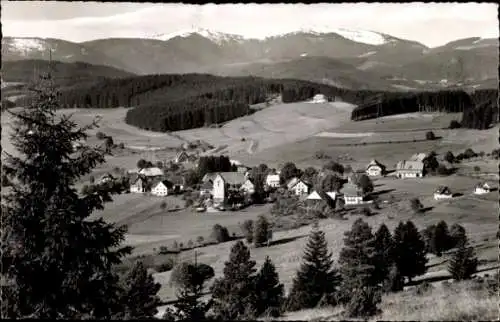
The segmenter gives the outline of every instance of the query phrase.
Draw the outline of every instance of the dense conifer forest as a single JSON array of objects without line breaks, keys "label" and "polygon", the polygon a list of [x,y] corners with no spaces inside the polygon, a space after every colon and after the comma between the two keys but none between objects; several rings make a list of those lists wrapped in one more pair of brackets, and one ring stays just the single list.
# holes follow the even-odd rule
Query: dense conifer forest
[{"label": "dense conifer forest", "polygon": [[464,128],[484,129],[497,120],[498,114],[498,90],[485,89],[476,91],[470,94],[460,90],[449,90],[436,92],[386,93],[375,95],[372,102],[361,105],[354,109],[351,116],[352,120],[357,121],[391,115],[397,114],[417,112],[445,112],[450,113],[463,112],[461,124]]}]

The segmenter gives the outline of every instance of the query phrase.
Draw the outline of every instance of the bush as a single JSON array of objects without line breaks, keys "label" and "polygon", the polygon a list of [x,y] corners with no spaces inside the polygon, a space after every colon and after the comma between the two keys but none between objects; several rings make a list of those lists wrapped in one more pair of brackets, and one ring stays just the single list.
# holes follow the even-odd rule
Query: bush
[{"label": "bush", "polygon": [[419,199],[418,198],[414,198],[410,200],[410,204],[413,211],[417,213],[422,212],[423,206]]},{"label": "bush", "polygon": [[435,140],[436,138],[435,134],[431,131],[427,131],[429,132],[426,132],[426,139],[429,140]]},{"label": "bush", "polygon": [[372,216],[372,212],[371,212],[370,208],[366,207],[363,207],[361,211],[362,215],[366,216],[364,217],[368,217]]},{"label": "bush", "polygon": [[222,226],[219,224],[215,224],[212,229],[212,238],[213,238],[219,243],[226,242],[230,240],[230,236],[226,227]]},{"label": "bush", "polygon": [[434,288],[433,285],[426,281],[422,283],[415,287],[415,294],[418,295],[422,295],[428,292]]},{"label": "bush", "polygon": [[164,210],[167,208],[167,203],[166,202],[162,202],[160,205],[160,207],[163,211]]},{"label": "bush", "polygon": [[268,240],[270,233],[269,223],[266,218],[262,215],[257,219],[257,221],[254,226],[253,237],[253,243],[254,241],[256,247],[260,247],[264,245]]},{"label": "bush", "polygon": [[172,270],[174,263],[173,259],[168,259],[167,261],[163,262],[163,263],[156,266],[155,269],[158,273],[160,273]]},{"label": "bush", "polygon": [[202,236],[198,236],[196,240],[199,245],[202,245],[204,241],[204,237]]},{"label": "bush", "polygon": [[193,248],[194,244],[192,240],[189,240],[187,243],[187,247],[189,248]]},{"label": "bush", "polygon": [[96,135],[97,139],[102,140],[106,139],[107,137],[108,136],[104,133],[99,131],[99,132],[96,133]]},{"label": "bush", "polygon": [[166,254],[168,253],[168,249],[167,246],[160,246],[159,253],[160,254]]},{"label": "bush", "polygon": [[449,162],[450,163],[454,163],[455,161],[455,157],[451,151],[447,151],[444,157],[445,161]]},{"label": "bush", "polygon": [[442,165],[439,165],[437,169],[437,173],[440,175],[448,175],[450,172],[450,170],[445,166],[441,164]]},{"label": "bush", "polygon": [[481,170],[482,169],[478,166],[474,166],[473,170],[476,172],[480,172]]},{"label": "bush", "polygon": [[472,158],[477,157],[477,155],[471,148],[467,148],[469,149],[466,149],[464,153],[464,157],[468,159]]},{"label": "bush", "polygon": [[363,287],[362,289],[358,289],[354,290],[353,295],[348,303],[346,307],[347,312],[350,317],[368,317],[373,316],[379,313],[380,311],[377,306],[381,301],[381,292],[374,287]]}]

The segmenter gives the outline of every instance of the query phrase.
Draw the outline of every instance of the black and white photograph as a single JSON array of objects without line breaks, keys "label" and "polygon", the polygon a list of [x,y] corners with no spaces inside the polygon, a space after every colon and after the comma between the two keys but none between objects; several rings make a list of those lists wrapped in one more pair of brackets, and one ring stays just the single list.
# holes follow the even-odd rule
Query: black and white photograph
[{"label": "black and white photograph", "polygon": [[469,2],[216,4],[127,2],[13,1],[1,0],[1,282],[0,317],[6,319],[230,321],[489,321],[499,320],[499,158],[500,154],[499,71],[499,4]]}]

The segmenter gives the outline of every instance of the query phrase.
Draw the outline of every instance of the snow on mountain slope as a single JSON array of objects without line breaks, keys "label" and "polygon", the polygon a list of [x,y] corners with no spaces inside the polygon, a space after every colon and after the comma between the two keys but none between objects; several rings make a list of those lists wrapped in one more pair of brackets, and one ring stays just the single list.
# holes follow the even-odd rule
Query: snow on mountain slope
[{"label": "snow on mountain slope", "polygon": [[390,42],[385,36],[379,33],[371,31],[363,30],[352,30],[344,28],[332,29],[331,32],[337,33],[343,37],[356,42],[374,45],[381,45]]},{"label": "snow on mountain slope", "polygon": [[152,38],[158,40],[166,41],[173,38],[178,37],[186,38],[192,35],[197,34],[214,42],[218,44],[221,44],[225,42],[232,41],[242,42],[245,38],[243,36],[213,31],[201,28],[195,29],[189,29],[177,31],[172,33],[164,34],[158,34],[151,37]]}]

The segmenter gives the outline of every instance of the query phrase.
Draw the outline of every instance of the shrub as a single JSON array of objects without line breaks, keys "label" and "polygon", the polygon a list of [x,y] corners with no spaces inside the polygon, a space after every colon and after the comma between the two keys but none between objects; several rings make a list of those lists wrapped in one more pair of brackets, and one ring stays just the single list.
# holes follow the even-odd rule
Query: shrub
[{"label": "shrub", "polygon": [[181,251],[184,247],[184,246],[183,242],[180,242],[179,244],[179,248]]},{"label": "shrub", "polygon": [[122,142],[118,144],[118,146],[120,149],[124,149],[125,147],[124,143]]},{"label": "shrub", "polygon": [[467,148],[469,149],[466,149],[464,153],[464,157],[468,159],[472,158],[477,157],[477,155],[471,148]]},{"label": "shrub", "polygon": [[372,213],[369,207],[363,207],[361,211],[361,212],[365,217],[369,217],[372,216]]},{"label": "shrub", "polygon": [[160,254],[167,254],[168,252],[168,247],[166,246],[160,246],[159,253]]},{"label": "shrub", "polygon": [[480,172],[481,170],[482,169],[478,166],[474,166],[473,170],[476,172]]},{"label": "shrub", "polygon": [[383,287],[384,291],[388,293],[391,292],[398,292],[403,290],[404,286],[404,278],[399,272],[396,265],[393,265],[391,268],[387,277],[384,281],[383,283]]},{"label": "shrub", "polygon": [[426,139],[429,140],[435,140],[436,138],[435,134],[431,131],[427,131],[429,132],[426,132]]},{"label": "shrub", "polygon": [[373,316],[380,313],[380,308],[379,310],[378,305],[381,301],[381,292],[375,287],[363,287],[363,288],[354,290],[353,294],[351,298],[346,307],[347,314],[351,317],[368,317]]},{"label": "shrub", "polygon": [[413,211],[417,213],[422,212],[423,206],[419,199],[418,198],[414,198],[410,200],[410,204]]},{"label": "shrub", "polygon": [[162,202],[160,205],[160,207],[163,211],[164,210],[167,208],[167,203],[166,202]]},{"label": "shrub", "polygon": [[196,240],[199,245],[202,245],[204,241],[204,237],[202,236],[198,236]]},{"label": "shrub", "polygon": [[270,227],[269,229],[269,223],[266,218],[262,215],[260,215],[254,227],[253,236],[253,241],[256,247],[260,247],[263,246],[268,240]]},{"label": "shrub", "polygon": [[187,243],[187,247],[189,248],[193,248],[194,244],[192,240],[190,239]]},{"label": "shrub", "polygon": [[451,151],[447,151],[444,157],[445,161],[446,161],[450,163],[456,162],[455,161],[455,157]]},{"label": "shrub", "polygon": [[422,295],[428,292],[434,288],[433,285],[426,281],[422,283],[415,287],[415,294],[418,295]]},{"label": "shrub", "polygon": [[440,175],[448,175],[450,172],[450,170],[445,166],[441,164],[442,165],[439,165],[437,169],[437,173]]},{"label": "shrub", "polygon": [[219,224],[215,224],[212,229],[212,238],[213,238],[219,243],[225,242],[230,240],[230,236],[226,227],[222,226]]}]

